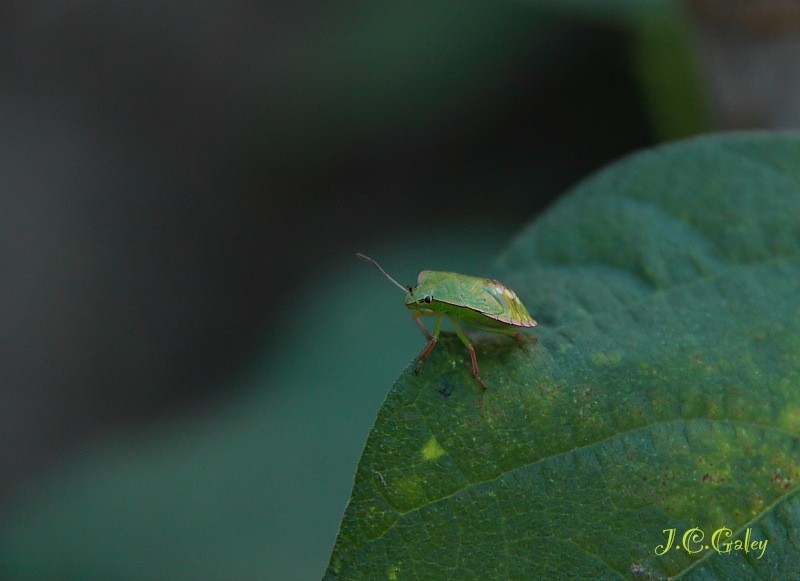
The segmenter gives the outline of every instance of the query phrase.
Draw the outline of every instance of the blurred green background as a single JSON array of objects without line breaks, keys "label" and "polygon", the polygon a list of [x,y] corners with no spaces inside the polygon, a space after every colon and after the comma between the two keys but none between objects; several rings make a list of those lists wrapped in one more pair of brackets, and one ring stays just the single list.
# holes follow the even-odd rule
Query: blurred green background
[{"label": "blurred green background", "polygon": [[142,7],[121,3],[29,3],[13,0],[0,7],[2,98],[2,236],[0,434],[0,574],[12,578],[313,578],[322,574],[347,500],[358,455],[386,390],[424,344],[400,301],[399,293],[352,255],[358,250],[376,257],[396,278],[410,282],[423,267],[491,274],[491,257],[556,196],[585,175],[633,149],[715,128],[792,125],[791,110],[758,106],[755,96],[741,115],[724,100],[724,56],[787,32],[720,17],[713,3],[626,0],[408,3],[397,4],[163,3]]}]

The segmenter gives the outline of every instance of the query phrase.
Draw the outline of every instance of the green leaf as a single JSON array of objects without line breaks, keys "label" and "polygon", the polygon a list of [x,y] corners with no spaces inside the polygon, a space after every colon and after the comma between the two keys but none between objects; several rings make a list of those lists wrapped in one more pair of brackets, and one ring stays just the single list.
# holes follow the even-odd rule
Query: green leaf
[{"label": "green leaf", "polygon": [[[451,336],[439,345],[416,377],[409,366],[391,389],[366,444],[326,576],[330,578],[540,578],[571,575],[588,578],[683,576],[687,578],[784,578],[800,569],[800,503],[797,496],[800,460],[800,140],[797,133],[708,136],[631,156],[580,185],[528,228],[501,257],[493,274],[514,288],[541,324],[534,330],[539,344],[523,346],[490,337],[478,341],[477,354],[488,391],[482,395],[469,373],[467,351]],[[705,551],[715,530],[730,528],[733,540],[768,541],[765,550]],[[682,534],[695,526],[705,535],[696,554],[685,550]],[[666,528],[678,531],[673,548],[659,557],[655,549],[667,541]]]}]

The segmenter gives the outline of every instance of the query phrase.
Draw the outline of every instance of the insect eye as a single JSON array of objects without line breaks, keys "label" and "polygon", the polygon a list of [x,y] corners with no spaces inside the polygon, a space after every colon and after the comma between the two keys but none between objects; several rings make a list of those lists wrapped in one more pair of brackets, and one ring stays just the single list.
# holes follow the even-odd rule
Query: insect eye
[{"label": "insect eye", "polygon": [[424,301],[427,303],[431,303],[432,301],[432,297],[431,295],[427,295],[424,297]]}]

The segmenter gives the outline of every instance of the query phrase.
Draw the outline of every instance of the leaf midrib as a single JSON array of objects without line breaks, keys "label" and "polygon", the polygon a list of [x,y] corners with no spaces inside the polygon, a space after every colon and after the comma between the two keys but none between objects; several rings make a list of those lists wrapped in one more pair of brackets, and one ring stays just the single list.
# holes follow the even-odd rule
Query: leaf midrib
[{"label": "leaf midrib", "polygon": [[[375,542],[391,531],[397,524],[401,518],[451,498],[473,487],[491,484],[505,476],[553,459],[593,448],[627,435],[646,431],[659,426],[669,427],[697,422],[708,422],[709,424],[726,425],[733,427],[752,427],[780,434],[800,442],[800,436],[781,428],[752,422],[696,417],[654,421],[641,426],[618,432],[607,437],[587,444],[558,452],[500,472],[491,478],[481,481],[470,481],[464,477],[468,484],[446,495],[406,511],[401,511],[392,507],[398,517],[384,532],[369,541]],[[755,522],[766,514],[770,508],[800,489],[800,485],[795,485],[792,490],[781,497],[774,502],[750,522]],[[436,435],[424,415],[419,414],[431,434]],[[451,460],[455,464],[452,456],[448,453]],[[459,473],[463,474],[459,468]]]}]

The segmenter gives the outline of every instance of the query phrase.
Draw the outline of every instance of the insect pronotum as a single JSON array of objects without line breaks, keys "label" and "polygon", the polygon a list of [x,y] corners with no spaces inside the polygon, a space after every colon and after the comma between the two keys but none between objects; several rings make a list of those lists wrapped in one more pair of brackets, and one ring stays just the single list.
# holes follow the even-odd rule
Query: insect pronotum
[{"label": "insect pronotum", "polygon": [[[460,321],[475,329],[514,337],[523,341],[523,336],[518,329],[538,325],[515,293],[499,281],[449,272],[423,270],[418,274],[417,286],[403,286],[388,274],[376,261],[358,252],[357,256],[369,262],[390,281],[406,293],[404,303],[411,310],[414,321],[428,340],[428,344],[418,357],[415,373],[419,372],[420,367],[436,345],[440,334],[443,317],[451,319],[455,333],[468,349],[470,355],[472,372],[477,382],[484,391],[488,388],[480,376],[474,347],[458,321]],[[425,315],[437,318],[432,335],[419,319]]]}]

